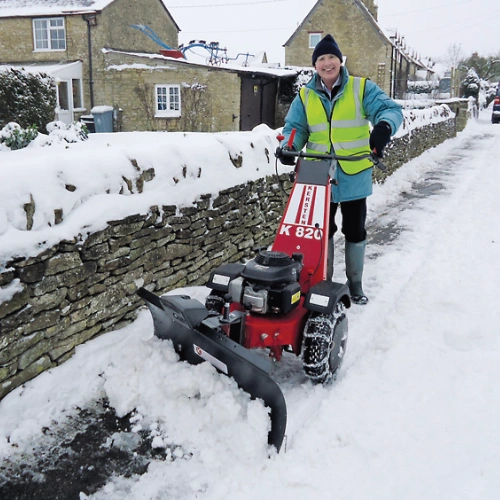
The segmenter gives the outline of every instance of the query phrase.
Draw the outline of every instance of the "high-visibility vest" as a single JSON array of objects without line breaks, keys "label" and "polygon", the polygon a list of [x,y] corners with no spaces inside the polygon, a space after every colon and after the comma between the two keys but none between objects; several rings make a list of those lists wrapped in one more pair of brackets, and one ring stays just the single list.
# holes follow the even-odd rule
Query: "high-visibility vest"
[{"label": "high-visibility vest", "polygon": [[[301,87],[300,96],[305,108],[308,124],[309,135],[306,152],[323,154],[330,153],[332,144],[336,154],[343,156],[350,156],[370,153],[369,141],[370,131],[368,122],[362,104],[366,79],[350,76],[341,95],[336,101],[331,118],[329,118],[318,94],[308,87]],[[369,158],[357,161],[338,161],[345,174],[353,175],[372,167],[373,163]]]}]

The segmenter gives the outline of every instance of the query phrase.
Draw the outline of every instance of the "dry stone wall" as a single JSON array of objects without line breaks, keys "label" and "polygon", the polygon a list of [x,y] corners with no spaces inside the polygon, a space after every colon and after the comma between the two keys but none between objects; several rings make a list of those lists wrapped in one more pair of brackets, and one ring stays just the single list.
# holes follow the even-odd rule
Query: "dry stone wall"
[{"label": "dry stone wall", "polygon": [[204,195],[187,207],[165,206],[151,206],[149,213],[132,215],[123,220],[109,221],[106,229],[90,235],[83,241],[64,241],[37,256],[10,262],[0,272],[0,285],[6,293],[12,289],[12,298],[0,304],[0,397],[45,370],[61,363],[72,355],[76,346],[101,333],[119,328],[133,320],[142,303],[136,293],[139,287],[146,286],[159,294],[178,287],[205,284],[208,272],[218,264],[243,260],[251,256],[256,245],[271,243],[284,204],[285,194],[276,178],[268,177],[220,192],[217,196]]},{"label": "dry stone wall", "polygon": [[[287,175],[282,175],[279,182],[276,177],[268,177],[233,187],[217,194],[200,196],[188,206],[154,206],[145,214],[132,214],[124,220],[109,221],[106,228],[85,238],[77,237],[70,241],[64,241],[36,256],[13,260],[0,270],[0,398],[42,372],[62,363],[72,355],[77,346],[102,333],[120,328],[132,321],[143,304],[135,292],[143,285],[159,295],[175,288],[205,284],[210,271],[221,263],[243,261],[253,255],[255,247],[267,245],[272,242],[290,187]],[[455,119],[412,131],[411,135],[395,140],[388,150],[385,160],[389,170],[386,174],[375,173],[379,181],[410,159],[456,134]]]}]

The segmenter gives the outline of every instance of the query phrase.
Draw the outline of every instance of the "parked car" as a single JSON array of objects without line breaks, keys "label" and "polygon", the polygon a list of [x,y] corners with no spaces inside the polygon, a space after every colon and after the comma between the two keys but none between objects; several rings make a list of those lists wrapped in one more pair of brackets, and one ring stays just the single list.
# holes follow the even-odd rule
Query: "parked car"
[{"label": "parked car", "polygon": [[500,85],[498,89],[497,89],[495,98],[493,104],[492,118],[491,119],[492,123],[500,123]]}]

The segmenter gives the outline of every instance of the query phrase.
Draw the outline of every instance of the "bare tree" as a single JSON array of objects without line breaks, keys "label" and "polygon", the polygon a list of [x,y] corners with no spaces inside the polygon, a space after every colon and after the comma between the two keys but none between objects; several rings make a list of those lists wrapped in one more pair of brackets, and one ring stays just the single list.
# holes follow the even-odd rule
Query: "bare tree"
[{"label": "bare tree", "polygon": [[464,52],[461,44],[453,44],[448,47],[447,52],[447,56],[448,56],[447,60],[451,68],[457,68],[459,64],[464,58]]},{"label": "bare tree", "polygon": [[152,89],[145,83],[140,83],[135,86],[134,91],[142,104],[148,126],[148,129],[154,131],[158,129],[153,118],[154,116],[153,104],[151,96],[152,94]]}]

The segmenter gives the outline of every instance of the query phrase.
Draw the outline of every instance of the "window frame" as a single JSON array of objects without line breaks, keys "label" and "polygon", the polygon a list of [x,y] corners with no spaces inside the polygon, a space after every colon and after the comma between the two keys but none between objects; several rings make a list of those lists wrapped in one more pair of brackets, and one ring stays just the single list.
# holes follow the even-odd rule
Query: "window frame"
[{"label": "window frame", "polygon": [[[313,32],[315,33],[309,33],[309,47],[310,49],[314,49],[321,39],[321,37],[322,33],[318,32]],[[314,42],[313,44],[313,37],[318,37],[318,39],[315,44]]]},{"label": "window frame", "polygon": [[[34,52],[62,52],[67,51],[65,17],[46,17],[34,18],[32,19],[33,39]],[[63,38],[52,39],[51,32],[56,32],[61,30],[63,33]],[[52,46],[55,41],[59,42],[64,41],[64,48],[53,48]],[[62,26],[50,26],[51,21],[62,21]],[[43,31],[47,38],[42,39],[37,36],[37,31]],[[44,22],[47,24],[42,28],[37,28],[36,24],[40,22]],[[45,42],[47,43],[47,47],[39,47],[38,45],[42,44]]]},{"label": "window frame", "polygon": [[[181,95],[181,86],[178,84],[155,84],[154,96],[155,110],[155,117],[160,118],[176,118],[181,117],[182,108]],[[165,102],[168,106],[168,109],[160,109],[159,90],[164,90]],[[176,92],[177,99],[169,92],[174,89]],[[175,106],[171,109],[172,104]]]}]

